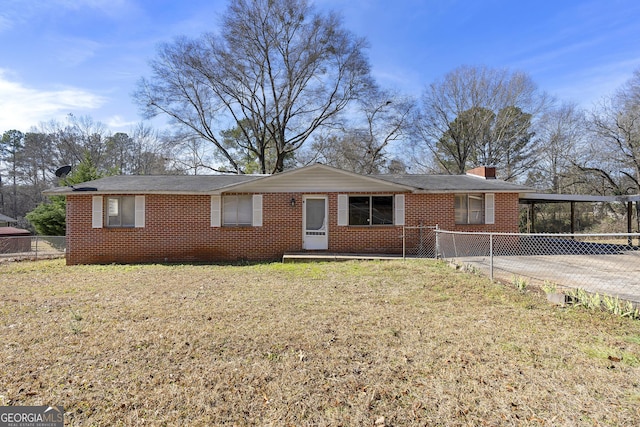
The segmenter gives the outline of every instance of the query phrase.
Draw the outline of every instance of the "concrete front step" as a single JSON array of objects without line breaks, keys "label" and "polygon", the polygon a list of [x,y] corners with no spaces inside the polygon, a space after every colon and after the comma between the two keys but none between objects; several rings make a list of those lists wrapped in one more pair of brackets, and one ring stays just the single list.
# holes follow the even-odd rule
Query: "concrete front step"
[{"label": "concrete front step", "polygon": [[361,260],[396,260],[403,259],[402,255],[390,254],[361,254],[339,253],[317,252],[304,252],[302,253],[285,253],[282,260],[284,263],[297,262],[313,262],[336,261]]}]

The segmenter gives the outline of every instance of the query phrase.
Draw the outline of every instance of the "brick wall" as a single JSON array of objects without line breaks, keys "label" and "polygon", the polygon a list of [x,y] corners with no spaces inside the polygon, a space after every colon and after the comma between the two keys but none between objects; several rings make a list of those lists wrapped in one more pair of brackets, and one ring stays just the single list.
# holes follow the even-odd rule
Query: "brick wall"
[{"label": "brick wall", "polygon": [[[263,195],[263,225],[259,227],[210,227],[210,197],[193,195],[145,195],[145,228],[92,228],[92,195],[67,196],[67,264],[224,261],[280,259],[285,252],[300,252],[303,246],[302,215],[302,195],[297,193],[274,193]],[[455,225],[454,220],[454,194],[405,194],[405,224],[409,226],[438,224],[441,229],[473,231],[517,231],[518,217],[518,194],[496,194],[495,225]],[[402,226],[345,227],[337,225],[337,193],[329,193],[328,251],[352,253],[402,253]],[[291,207],[291,198],[296,198],[296,205]]]}]

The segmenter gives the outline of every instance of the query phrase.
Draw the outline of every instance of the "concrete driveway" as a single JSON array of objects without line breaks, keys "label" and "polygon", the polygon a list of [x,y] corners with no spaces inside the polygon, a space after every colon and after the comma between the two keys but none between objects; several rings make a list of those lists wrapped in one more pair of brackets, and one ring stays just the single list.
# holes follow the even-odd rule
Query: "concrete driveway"
[{"label": "concrete driveway", "polygon": [[[623,251],[617,254],[587,255],[572,255],[568,254],[554,255],[493,256],[494,279],[513,281],[515,276],[525,278],[529,283],[541,285],[547,282],[554,283],[559,289],[568,288],[581,288],[587,291],[604,295],[616,296],[622,299],[640,303],[640,251]],[[458,264],[474,266],[489,276],[491,260],[488,256],[455,257]]]}]

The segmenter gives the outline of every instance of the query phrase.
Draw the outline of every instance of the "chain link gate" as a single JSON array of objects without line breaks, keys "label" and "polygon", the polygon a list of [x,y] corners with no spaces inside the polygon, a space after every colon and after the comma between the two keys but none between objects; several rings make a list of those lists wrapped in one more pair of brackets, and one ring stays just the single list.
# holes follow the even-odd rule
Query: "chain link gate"
[{"label": "chain link gate", "polygon": [[403,258],[409,257],[418,258],[436,258],[438,253],[437,246],[437,236],[436,231],[439,226],[409,226],[403,227],[403,233],[402,237],[403,241]]}]

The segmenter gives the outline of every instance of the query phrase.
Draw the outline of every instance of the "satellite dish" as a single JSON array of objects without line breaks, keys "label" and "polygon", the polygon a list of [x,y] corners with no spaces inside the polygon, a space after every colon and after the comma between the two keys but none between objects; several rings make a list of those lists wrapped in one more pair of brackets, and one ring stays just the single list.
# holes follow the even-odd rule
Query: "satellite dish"
[{"label": "satellite dish", "polygon": [[69,165],[65,165],[67,166],[63,166],[57,169],[55,172],[56,177],[61,178],[63,178],[67,176],[71,170],[73,168]]}]

